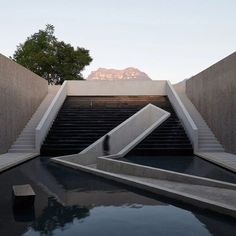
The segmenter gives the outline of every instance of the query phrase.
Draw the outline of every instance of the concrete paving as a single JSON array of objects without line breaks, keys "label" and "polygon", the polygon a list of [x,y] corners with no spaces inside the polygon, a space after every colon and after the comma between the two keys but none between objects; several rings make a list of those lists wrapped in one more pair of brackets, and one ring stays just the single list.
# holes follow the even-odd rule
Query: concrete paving
[{"label": "concrete paving", "polygon": [[231,153],[221,152],[198,152],[195,154],[205,159],[223,167],[232,171],[236,173],[236,155],[230,154]]},{"label": "concrete paving", "polygon": [[8,153],[0,155],[0,172],[4,171],[10,168],[22,163],[31,159],[39,155],[38,153]]}]

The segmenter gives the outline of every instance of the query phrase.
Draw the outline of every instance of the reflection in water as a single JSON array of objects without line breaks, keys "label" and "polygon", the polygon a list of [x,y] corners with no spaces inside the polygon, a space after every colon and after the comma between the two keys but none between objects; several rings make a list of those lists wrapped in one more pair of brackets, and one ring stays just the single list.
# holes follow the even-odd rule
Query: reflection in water
[{"label": "reflection in water", "polygon": [[[119,184],[78,171],[55,164],[46,159],[37,158],[33,160],[4,173],[0,174],[0,235],[8,235],[12,236],[17,235],[33,236],[40,235],[53,235],[57,236],[62,235],[102,235],[116,236],[121,235],[127,236],[134,235],[190,235],[220,235],[233,235],[236,229],[236,224],[234,219],[220,216],[202,211],[196,211],[196,209],[191,209],[159,196],[150,195]],[[11,187],[15,184],[24,184],[26,183],[31,184],[36,193],[34,218],[25,222],[14,216],[11,207]]]},{"label": "reflection in water", "polygon": [[[189,212],[170,206],[143,206],[139,208],[131,208],[127,206],[117,207],[111,206],[107,207],[102,206],[96,207],[90,210],[90,215],[82,220],[74,218],[73,222],[69,222],[62,227],[58,224],[57,227],[47,227],[47,224],[44,225],[50,230],[44,230],[41,228],[35,228],[34,225],[30,226],[28,230],[23,236],[31,236],[36,234],[34,233],[39,233],[42,235],[84,235],[82,236],[93,235],[102,236],[107,235],[118,236],[122,235],[126,236],[131,235],[139,236],[154,235],[170,235],[189,236],[191,231],[191,235],[210,235],[207,229],[203,227],[201,223]],[[40,221],[42,220],[40,216]]]},{"label": "reflection in water", "polygon": [[[78,218],[74,217],[73,221],[67,222],[63,227],[59,225],[56,227],[50,227],[50,231],[46,231],[40,228],[35,228],[33,224],[24,235],[25,236],[44,235],[53,235],[57,236],[62,235],[93,235],[102,236],[107,235],[118,236],[122,235],[127,236],[133,235],[137,236],[156,235],[173,235],[186,236],[193,235],[200,236],[217,235],[228,235],[226,236],[234,235],[235,223],[229,221],[227,225],[222,224],[220,219],[214,219],[212,220],[207,217],[202,222],[197,219],[196,216],[202,217],[202,215],[195,215],[188,211],[172,206],[148,206],[144,205],[137,208],[133,208],[125,205],[120,207],[114,206],[103,206],[95,207],[90,209],[90,214],[82,220]],[[210,224],[210,228],[208,228],[208,224]],[[42,220],[40,216],[39,220]]]},{"label": "reflection in water", "polygon": [[35,220],[35,214],[34,207],[30,208],[22,209],[23,208],[18,209],[20,208],[14,208],[13,206],[13,212],[14,220],[17,222],[31,222]]},{"label": "reflection in water", "polygon": [[220,167],[202,159],[196,156],[134,156],[128,155],[124,158],[121,158],[122,161],[126,161],[148,166],[169,170],[187,174],[199,176],[219,180],[234,183],[236,183],[236,176],[235,174]]},{"label": "reflection in water", "polygon": [[75,219],[81,219],[85,218],[89,216],[89,209],[76,206],[63,206],[59,203],[57,202],[55,198],[49,196],[48,201],[48,205],[43,211],[39,218],[31,225],[32,229],[39,232],[43,235],[53,235],[52,232],[56,229],[60,228],[58,229],[64,230],[66,225],[68,226],[68,223],[72,223]]}]

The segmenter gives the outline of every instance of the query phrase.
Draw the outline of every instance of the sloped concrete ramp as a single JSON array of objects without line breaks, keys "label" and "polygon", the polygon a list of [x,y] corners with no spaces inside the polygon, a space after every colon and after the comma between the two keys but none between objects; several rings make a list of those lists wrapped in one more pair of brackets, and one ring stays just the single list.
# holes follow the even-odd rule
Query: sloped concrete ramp
[{"label": "sloped concrete ramp", "polygon": [[201,208],[236,217],[236,191],[235,189],[236,185],[232,185],[234,189],[219,187],[207,186],[195,184],[191,184],[174,181],[156,179],[152,178],[138,177],[139,176],[121,174],[113,173],[97,169],[95,165],[85,166],[70,162],[59,159],[54,158],[53,162],[69,167],[83,171],[105,178],[147,191],[167,197],[176,200],[190,204]]}]

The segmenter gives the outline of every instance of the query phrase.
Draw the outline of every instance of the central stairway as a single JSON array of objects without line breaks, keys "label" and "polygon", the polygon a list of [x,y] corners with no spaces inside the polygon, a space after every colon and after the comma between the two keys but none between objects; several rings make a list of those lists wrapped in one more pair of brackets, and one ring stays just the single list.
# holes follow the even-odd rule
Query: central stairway
[{"label": "central stairway", "polygon": [[100,96],[92,97],[88,96],[78,97],[67,97],[56,118],[41,148],[41,155],[58,156],[78,153],[87,147],[131,116],[139,110],[148,104],[151,103],[171,113],[171,117],[159,127],[133,150],[130,152],[133,154],[151,154],[155,155],[162,154],[187,154],[192,153],[192,147],[179,120],[166,96]]}]

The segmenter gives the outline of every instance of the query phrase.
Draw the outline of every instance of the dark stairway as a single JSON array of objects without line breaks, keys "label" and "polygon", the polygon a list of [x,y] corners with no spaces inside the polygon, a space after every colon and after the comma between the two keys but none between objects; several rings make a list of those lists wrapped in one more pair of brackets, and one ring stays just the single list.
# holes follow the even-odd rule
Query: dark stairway
[{"label": "dark stairway", "polygon": [[55,156],[79,153],[80,152],[108,132],[138,111],[138,107],[128,107],[120,108],[109,102],[97,99],[91,99],[84,97],[67,97],[56,118],[41,148],[41,155]]},{"label": "dark stairway", "polygon": [[193,151],[192,146],[179,120],[175,115],[171,115],[166,121],[155,130],[132,150],[127,154],[130,155],[146,156],[155,155],[192,155]]},{"label": "dark stairway", "polygon": [[50,155],[54,156],[59,155],[64,155],[78,153],[101,137],[149,103],[151,103],[171,113],[171,117],[166,121],[129,153],[132,155],[145,155],[188,154],[192,153],[192,147],[186,134],[167,97],[165,96],[124,96],[88,97],[67,97],[55,120],[41,149],[41,155]]},{"label": "dark stairway", "polygon": [[132,150],[126,156],[140,156],[175,155],[192,155],[193,151],[192,144],[187,136],[183,127],[172,106],[167,97],[165,98],[165,106],[158,106],[172,114],[171,116],[156,129],[147,137]]}]

